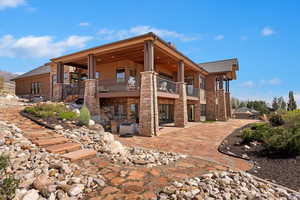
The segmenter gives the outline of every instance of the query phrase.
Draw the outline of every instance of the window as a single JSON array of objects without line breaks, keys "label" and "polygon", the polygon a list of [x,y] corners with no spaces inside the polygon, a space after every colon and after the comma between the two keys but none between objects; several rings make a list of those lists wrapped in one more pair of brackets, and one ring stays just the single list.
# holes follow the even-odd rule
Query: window
[{"label": "window", "polygon": [[52,76],[52,81],[53,85],[57,83],[57,75],[55,74],[53,75]]},{"label": "window", "polygon": [[124,83],[125,81],[125,69],[117,69],[116,72],[116,79],[117,83]]},{"label": "window", "polygon": [[185,77],[185,83],[188,85],[194,85],[194,78],[191,76],[187,77]]},{"label": "window", "polygon": [[201,110],[201,116],[206,116],[206,104],[201,104],[200,110],[201,108],[200,112]]},{"label": "window", "polygon": [[200,87],[201,89],[205,89],[205,79],[202,77],[200,77]]},{"label": "window", "polygon": [[130,115],[131,119],[135,119],[134,120],[138,118],[138,104],[130,104]]},{"label": "window", "polygon": [[31,85],[31,94],[40,94],[41,90],[41,84],[38,82],[33,82]]},{"label": "window", "polygon": [[114,107],[114,115],[116,119],[123,119],[125,115],[124,110],[124,105],[122,104],[115,104]]},{"label": "window", "polygon": [[97,79],[101,78],[100,77],[100,72],[96,72],[95,77]]}]

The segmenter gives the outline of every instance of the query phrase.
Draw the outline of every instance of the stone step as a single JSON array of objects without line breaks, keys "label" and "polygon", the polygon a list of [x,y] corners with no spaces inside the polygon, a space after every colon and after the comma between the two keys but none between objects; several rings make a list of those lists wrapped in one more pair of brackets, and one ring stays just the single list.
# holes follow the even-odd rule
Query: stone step
[{"label": "stone step", "polygon": [[41,139],[33,141],[32,142],[37,145],[43,147],[49,146],[52,145],[64,143],[68,142],[68,139],[64,137],[57,137],[57,138]]},{"label": "stone step", "polygon": [[89,158],[94,156],[96,155],[96,151],[95,150],[87,149],[82,149],[80,150],[74,151],[69,153],[63,154],[62,157],[63,157],[70,160],[71,161],[75,161],[80,160],[85,158]]},{"label": "stone step", "polygon": [[45,149],[51,153],[66,153],[74,151],[81,149],[81,145],[79,143],[75,143],[69,142],[71,143],[66,143],[54,145],[49,146],[45,148]]}]

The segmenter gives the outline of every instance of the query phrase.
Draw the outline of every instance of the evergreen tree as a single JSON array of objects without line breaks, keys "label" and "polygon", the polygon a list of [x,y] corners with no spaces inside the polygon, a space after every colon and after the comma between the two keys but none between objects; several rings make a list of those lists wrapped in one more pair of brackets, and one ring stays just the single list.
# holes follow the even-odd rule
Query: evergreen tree
[{"label": "evergreen tree", "polygon": [[280,107],[279,102],[279,98],[275,97],[274,96],[272,103],[272,107],[275,111],[279,109]]},{"label": "evergreen tree", "polygon": [[295,102],[293,91],[289,91],[289,95],[288,106],[288,111],[291,111],[297,109],[296,100]]},{"label": "evergreen tree", "polygon": [[283,97],[279,97],[278,99],[279,109],[282,110],[286,110],[286,105],[287,105]]}]

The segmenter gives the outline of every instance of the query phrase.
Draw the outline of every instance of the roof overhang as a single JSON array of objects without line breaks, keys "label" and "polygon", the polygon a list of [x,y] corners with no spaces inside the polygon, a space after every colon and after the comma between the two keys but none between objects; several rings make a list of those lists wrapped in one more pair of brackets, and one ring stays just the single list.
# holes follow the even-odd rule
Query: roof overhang
[{"label": "roof overhang", "polygon": [[208,74],[208,72],[190,59],[177,50],[168,43],[163,40],[153,33],[151,32],[146,34],[115,42],[95,47],[84,50],[69,54],[59,57],[51,59],[51,61],[56,63],[59,62],[68,63],[72,63],[74,60],[87,57],[87,55],[92,54],[96,56],[104,55],[109,54],[115,51],[119,51],[123,49],[129,48],[134,46],[143,45],[145,41],[150,40],[154,42],[155,47],[159,49],[167,54],[175,60],[182,61],[187,65],[192,68],[196,71],[199,71],[206,75]]}]

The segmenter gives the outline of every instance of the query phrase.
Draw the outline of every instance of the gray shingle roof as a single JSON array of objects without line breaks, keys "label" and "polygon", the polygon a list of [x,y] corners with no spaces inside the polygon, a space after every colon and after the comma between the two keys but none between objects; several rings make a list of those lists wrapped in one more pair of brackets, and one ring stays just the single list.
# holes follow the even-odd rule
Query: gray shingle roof
[{"label": "gray shingle roof", "polygon": [[236,65],[237,68],[235,69],[237,70],[239,69],[238,60],[235,58],[232,59],[222,60],[210,62],[201,63],[197,64],[199,65],[203,68],[210,73],[225,72],[233,71],[233,65]]},{"label": "gray shingle roof", "polygon": [[50,73],[51,69],[52,68],[48,65],[44,65],[39,67],[38,67],[30,71],[16,77],[12,79],[11,80],[13,81],[17,79],[33,76],[38,75],[49,73]]}]

